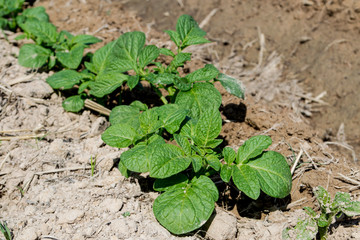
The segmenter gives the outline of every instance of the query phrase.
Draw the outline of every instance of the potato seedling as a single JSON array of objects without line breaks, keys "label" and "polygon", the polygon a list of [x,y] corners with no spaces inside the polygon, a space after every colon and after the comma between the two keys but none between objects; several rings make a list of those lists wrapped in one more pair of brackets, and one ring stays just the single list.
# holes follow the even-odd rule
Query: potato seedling
[{"label": "potato seedling", "polygon": [[304,220],[299,221],[293,229],[288,228],[284,230],[283,235],[283,239],[290,239],[294,238],[304,240],[310,240],[314,239],[318,236],[322,240],[326,240],[328,235],[328,231],[331,224],[335,223],[337,219],[344,215],[351,217],[352,216],[360,215],[360,201],[352,201],[349,193],[339,192],[336,193],[335,198],[331,201],[330,195],[323,187],[319,186],[320,187],[315,188],[314,192],[319,204],[320,208],[320,214],[318,214],[312,209],[308,207],[304,208],[308,217]]},{"label": "potato seedling", "polygon": [[95,37],[90,35],[83,35],[83,34],[75,36],[66,31],[57,32],[57,28],[48,21],[48,17],[43,7],[37,7],[39,8],[27,9],[19,18],[19,26],[25,32],[16,39],[27,38],[31,39],[36,43],[32,44],[25,44],[21,47],[19,55],[19,62],[21,66],[32,68],[39,68],[44,67],[48,69],[51,69],[55,67],[62,69],[62,68],[71,69],[77,69],[82,61],[84,49],[90,45],[102,41]]},{"label": "potato seedling", "polygon": [[[56,66],[67,68],[47,78],[47,82],[55,89],[77,89],[78,94],[68,98],[62,103],[66,111],[78,112],[82,109],[86,98],[101,100],[125,85],[131,90],[137,87],[141,88],[143,81],[147,82],[162,101],[163,105],[151,108],[139,101],[135,101],[128,105],[121,105],[114,108],[109,117],[111,125],[102,135],[103,141],[110,146],[129,149],[121,154],[118,169],[127,178],[131,172],[149,172],[150,177],[155,178],[153,189],[162,193],[154,202],[153,210],[156,219],[173,234],[185,234],[201,227],[211,216],[219,196],[218,190],[212,179],[218,173],[224,182],[233,181],[237,188],[252,199],[257,199],[261,191],[273,197],[282,198],[289,194],[292,185],[290,169],[284,157],[277,152],[265,151],[272,143],[269,136],[255,136],[246,141],[236,152],[230,147],[221,148],[222,139],[218,139],[222,126],[222,121],[219,109],[222,100],[220,92],[214,87],[214,82],[219,81],[228,92],[240,98],[244,98],[244,89],[240,81],[221,73],[214,65],[208,64],[197,70],[186,75],[181,69],[185,63],[191,61],[191,53],[184,51],[188,46],[207,43],[206,34],[190,15],[181,15],[177,22],[175,31],[170,30],[166,31],[176,46],[176,51],[151,45],[145,45],[146,40],[143,32],[128,32],[98,50],[91,56],[90,61],[84,63],[86,69],[80,72],[76,71],[81,62],[84,48],[99,41],[96,37],[85,35],[74,36],[65,31],[57,32],[56,27],[47,21],[26,20],[20,26],[25,32],[25,36],[34,40],[35,44],[26,44],[20,49],[19,62],[24,66],[35,68],[46,67],[50,69]],[[165,64],[157,60],[160,55],[165,55],[171,58],[170,64]]]},{"label": "potato seedling", "polygon": [[22,11],[22,7],[25,0],[0,0],[0,29],[8,29],[13,31],[16,29],[17,25],[16,18],[21,11]]},{"label": "potato seedling", "polygon": [[[163,193],[154,201],[153,212],[158,221],[173,234],[182,234],[190,232],[200,227],[208,220],[212,213],[219,194],[216,186],[212,180],[212,176],[219,173],[224,182],[228,182],[232,179],[238,189],[253,199],[257,199],[262,191],[273,197],[282,198],[289,194],[291,187],[291,173],[285,158],[277,152],[265,151],[272,143],[269,136],[258,136],[248,139],[237,153],[231,148],[221,148],[222,139],[218,139],[222,126],[222,121],[219,110],[221,102],[221,93],[213,86],[214,81],[220,81],[229,92],[239,97],[243,97],[243,89],[238,80],[222,74],[212,65],[208,65],[185,76],[181,76],[178,70],[186,61],[190,61],[191,54],[182,51],[188,46],[208,42],[204,37],[205,33],[189,15],[183,15],[178,20],[176,31],[167,31],[177,47],[176,54],[169,50],[159,49],[155,46],[145,46],[145,34],[138,32],[126,33],[116,41],[107,46],[111,61],[95,61],[96,52],[92,63],[86,65],[98,77],[89,85],[91,94],[101,96],[108,94],[126,82],[131,90],[142,81],[148,81],[165,105],[149,109],[147,105],[137,101],[129,105],[118,106],[113,109],[109,118],[111,125],[102,135],[103,141],[111,146],[119,148],[131,147],[120,156],[119,170],[126,176],[131,172],[149,172],[150,177],[155,178],[154,189]],[[165,54],[173,58],[170,64],[166,66],[154,61],[160,54]],[[119,75],[118,82],[111,76],[105,78],[109,73]],[[123,74],[123,71],[134,70],[134,75]],[[165,96],[161,94],[161,88],[169,93]],[[153,69],[146,68],[148,64],[156,65]],[[120,72],[112,72],[117,68]]]}]

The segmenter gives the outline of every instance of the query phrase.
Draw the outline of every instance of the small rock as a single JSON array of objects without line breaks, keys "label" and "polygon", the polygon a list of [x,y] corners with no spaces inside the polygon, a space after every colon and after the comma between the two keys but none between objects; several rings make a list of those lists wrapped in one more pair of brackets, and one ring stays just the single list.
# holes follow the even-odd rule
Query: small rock
[{"label": "small rock", "polygon": [[91,137],[96,136],[97,136],[103,133],[109,125],[109,122],[103,117],[98,117],[92,124],[89,136]]},{"label": "small rock", "polygon": [[54,153],[58,153],[58,152],[63,150],[64,146],[64,143],[62,139],[56,139],[50,144],[49,148],[49,152]]},{"label": "small rock", "polygon": [[25,229],[17,236],[17,240],[36,240],[38,237],[36,230],[36,228],[34,227],[29,227]]},{"label": "small rock", "polygon": [[48,225],[44,223],[42,225],[41,223],[38,233],[38,235],[48,235],[50,233],[50,229],[49,225]]},{"label": "small rock", "polygon": [[223,211],[219,210],[218,210],[214,218],[210,223],[210,225],[207,231],[206,236],[212,239],[219,240],[230,240],[235,239],[237,230],[236,227],[237,222],[236,217],[233,216]]},{"label": "small rock", "polygon": [[82,218],[85,214],[85,212],[81,210],[75,209],[73,209],[66,212],[63,212],[58,215],[58,224],[62,224],[66,223],[71,224]]},{"label": "small rock", "polygon": [[38,194],[37,198],[39,202],[40,203],[45,205],[46,204],[50,203],[51,200],[53,196],[53,192],[48,190],[47,191],[43,191]]},{"label": "small rock", "polygon": [[53,213],[57,210],[55,208],[51,207],[45,209],[45,213],[49,214],[52,213]]},{"label": "small rock", "polygon": [[36,207],[32,205],[28,205],[28,207],[27,205],[24,212],[26,216],[34,215],[36,211]]},{"label": "small rock", "polygon": [[106,199],[100,204],[100,208],[102,208],[109,212],[114,213],[119,212],[123,205],[123,201],[120,199],[115,199],[111,198],[113,199]]},{"label": "small rock", "polygon": [[[137,229],[137,226],[135,222],[134,224],[134,221],[128,218],[118,218],[120,219],[116,219],[110,223],[110,231],[114,232],[115,233],[119,239],[127,239],[132,235],[134,234]],[[135,229],[134,227],[135,225]]]},{"label": "small rock", "polygon": [[53,90],[45,81],[41,80],[33,80],[35,81],[30,81],[32,82],[18,84],[14,90],[16,92],[18,92],[24,95],[30,97],[39,98],[43,99],[42,98],[50,97],[50,96],[53,92]]}]

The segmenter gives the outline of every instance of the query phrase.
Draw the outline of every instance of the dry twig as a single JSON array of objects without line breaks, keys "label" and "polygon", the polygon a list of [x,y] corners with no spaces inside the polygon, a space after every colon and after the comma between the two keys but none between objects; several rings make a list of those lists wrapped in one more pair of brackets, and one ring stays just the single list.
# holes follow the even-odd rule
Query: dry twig
[{"label": "dry twig", "polygon": [[28,139],[41,138],[46,136],[46,134],[34,134],[32,135],[27,135],[6,137],[0,137],[0,141],[10,141],[15,139],[18,140],[24,140]]},{"label": "dry twig", "polygon": [[328,145],[336,145],[344,148],[349,150],[350,152],[351,150],[352,156],[354,161],[358,161],[357,160],[356,154],[352,146],[348,145],[347,143],[333,142],[326,142],[323,144]]},{"label": "dry twig", "polygon": [[47,174],[60,173],[58,172],[70,171],[87,170],[91,169],[91,167],[89,166],[85,167],[80,167],[66,168],[51,170],[47,171],[39,172],[34,173],[26,185],[25,184],[24,191],[26,192],[28,190],[33,179],[36,175],[39,176]]},{"label": "dry twig", "polygon": [[299,154],[298,154],[294,163],[291,169],[291,174],[293,175],[295,171],[296,167],[297,166],[300,159],[303,153],[303,149],[301,147]]},{"label": "dry twig", "polygon": [[85,107],[89,108],[90,109],[98,112],[105,115],[105,116],[109,116],[111,111],[112,110],[110,110],[99,104],[91,100],[87,99],[85,101]]},{"label": "dry twig", "polygon": [[204,19],[199,25],[200,28],[203,28],[211,19],[216,13],[218,10],[218,8],[216,8],[212,10]]}]

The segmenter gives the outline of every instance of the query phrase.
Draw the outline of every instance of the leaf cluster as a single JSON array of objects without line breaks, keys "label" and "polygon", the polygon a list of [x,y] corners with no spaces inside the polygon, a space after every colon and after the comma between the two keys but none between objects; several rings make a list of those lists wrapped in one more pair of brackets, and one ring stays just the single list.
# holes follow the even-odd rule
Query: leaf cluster
[{"label": "leaf cluster", "polygon": [[349,193],[341,192],[337,192],[332,202],[329,193],[322,187],[320,186],[314,189],[315,198],[316,197],[320,207],[320,213],[315,212],[312,208],[307,207],[303,208],[308,216],[308,218],[299,221],[293,229],[288,228],[284,230],[284,238],[289,239],[292,233],[297,239],[306,240],[310,240],[314,239],[318,236],[322,240],[327,239],[328,234],[328,230],[331,224],[332,224],[343,215],[349,216],[349,217],[353,216],[360,215],[360,201],[352,201]]},{"label": "leaf cluster", "polygon": [[[218,139],[222,126],[222,121],[219,109],[221,102],[221,95],[214,85],[217,80],[231,93],[238,97],[244,97],[244,89],[239,81],[219,72],[217,68],[210,64],[186,75],[180,70],[191,58],[191,54],[183,51],[187,46],[210,42],[204,38],[205,33],[192,18],[186,14],[179,18],[175,31],[166,31],[177,47],[176,52],[152,45],[145,45],[145,34],[141,32],[128,32],[95,52],[91,60],[85,63],[87,73],[65,70],[51,76],[47,81],[55,89],[70,89],[75,85],[79,85],[79,92],[87,88],[90,95],[101,99],[126,84],[130,90],[140,86],[144,80],[153,88],[165,105],[151,108],[139,101],[135,101],[129,105],[121,105],[113,108],[109,118],[111,125],[102,135],[103,142],[113,147],[122,148],[130,147],[120,156],[119,169],[124,176],[128,177],[131,172],[148,172],[151,178],[155,178],[154,189],[163,193],[154,202],[153,210],[158,221],[171,232],[175,234],[184,234],[201,227],[209,218],[212,213],[219,194],[217,188],[211,177],[218,173],[224,182],[233,181],[240,191],[256,200],[262,191],[271,196],[281,198],[289,194],[291,187],[291,174],[285,158],[277,152],[265,151],[271,144],[271,139],[267,136],[256,136],[246,141],[236,153],[231,147],[221,148],[222,139]],[[75,105],[81,107],[82,94],[67,99],[64,103],[69,103],[68,109]],[[162,54],[172,58],[169,64],[155,61]],[[77,97],[78,101],[68,102]]]},{"label": "leaf cluster", "polygon": [[77,69],[82,61],[84,49],[90,45],[102,41],[93,36],[83,34],[75,36],[66,31],[57,32],[57,28],[52,23],[38,19],[32,19],[26,21],[20,25],[24,32],[25,33],[18,38],[28,38],[34,40],[35,44],[25,44],[21,47],[19,55],[19,61],[20,65],[31,68],[40,68],[45,66],[47,69],[51,69],[55,67],[62,69],[62,68],[71,69]]},{"label": "leaf cluster", "polygon": [[25,44],[21,47],[19,55],[19,64],[25,67],[34,68],[39,68],[44,67],[48,69],[56,68],[77,69],[82,61],[84,49],[95,43],[100,42],[99,38],[89,35],[79,35],[75,36],[66,31],[57,32],[57,28],[53,24],[49,22],[49,17],[44,7],[39,7],[23,9],[24,0],[0,0],[0,28],[15,30],[18,26],[24,33],[18,36],[15,40],[20,40],[25,38],[33,40],[35,44]]},{"label": "leaf cluster", "polygon": [[[50,76],[47,81],[52,88],[63,90],[77,90],[77,94],[65,99],[62,106],[68,111],[77,112],[83,109],[86,97],[100,101],[127,85],[128,89],[141,88],[143,83],[147,82],[165,105],[151,108],[139,101],[135,101],[128,105],[121,105],[113,108],[109,118],[111,125],[102,135],[103,141],[108,145],[119,148],[130,148],[121,155],[118,169],[127,177],[133,172],[148,172],[151,178],[155,178],[154,189],[162,193],[154,202],[153,210],[158,221],[171,232],[175,234],[183,234],[201,227],[209,218],[212,213],[219,194],[212,177],[217,174],[225,183],[233,181],[236,187],[251,198],[257,199],[262,191],[273,197],[282,198],[289,194],[291,187],[291,174],[285,159],[280,153],[265,150],[271,145],[271,139],[267,136],[256,136],[246,141],[236,153],[231,147],[221,148],[222,139],[218,139],[222,126],[222,121],[219,109],[221,102],[221,94],[214,86],[214,82],[219,81],[227,91],[238,97],[244,98],[244,89],[240,81],[222,73],[213,65],[209,64],[186,75],[182,69],[187,62],[191,61],[191,53],[183,51],[189,46],[206,43],[205,33],[191,16],[183,15],[178,20],[175,31],[165,31],[176,45],[176,51],[146,44],[145,33],[136,31],[126,33],[99,49],[84,62],[85,70],[77,71],[82,59],[84,48],[99,41],[96,37],[85,35],[74,36],[66,31],[57,32],[56,27],[49,22],[44,10],[32,10],[35,14],[23,13],[18,25],[25,31],[23,36],[33,40],[35,44],[26,44],[20,49],[19,61],[24,67],[39,68],[45,66],[49,69],[58,66],[65,69]],[[158,60],[161,54],[172,60],[167,64]],[[35,18],[26,17],[34,14]]]},{"label": "leaf cluster", "polygon": [[18,14],[22,12],[23,6],[25,0],[0,0],[0,29],[8,29],[13,31],[16,29],[17,25],[17,18]]},{"label": "leaf cluster", "polygon": [[[116,91],[125,84],[130,90],[142,87],[142,82],[148,82],[153,90],[157,93],[164,104],[171,103],[176,103],[180,105],[193,105],[191,116],[199,116],[201,108],[220,106],[221,100],[220,94],[212,84],[219,80],[226,90],[238,97],[244,97],[244,88],[238,80],[221,73],[215,66],[209,64],[187,75],[180,75],[180,70],[186,62],[191,61],[191,53],[183,52],[184,48],[191,45],[210,42],[204,36],[204,31],[200,29],[192,17],[185,14],[179,18],[176,31],[167,31],[177,47],[176,53],[166,48],[159,48],[154,45],[146,45],[145,33],[136,31],[123,34],[116,40],[109,43],[95,52],[89,62],[85,62],[86,69],[82,72],[71,70],[64,70],[53,75],[46,81],[55,89],[70,89],[78,86],[78,94],[65,101],[64,106],[67,111],[80,111],[84,105],[84,99],[88,97],[97,99],[101,99]],[[170,64],[165,64],[160,61],[156,61],[161,54],[172,58]]]}]

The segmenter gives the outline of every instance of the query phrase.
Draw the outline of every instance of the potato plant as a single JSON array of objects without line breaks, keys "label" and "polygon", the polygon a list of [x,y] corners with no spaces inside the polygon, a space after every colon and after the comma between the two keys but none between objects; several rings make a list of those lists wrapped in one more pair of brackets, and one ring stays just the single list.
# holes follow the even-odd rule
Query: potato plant
[{"label": "potato plant", "polygon": [[[97,51],[90,62],[85,65],[94,77],[88,81],[80,73],[70,70],[61,71],[47,80],[50,84],[69,88],[75,84],[86,85],[94,97],[102,97],[113,92],[125,83],[132,89],[143,81],[147,81],[162,100],[163,105],[149,109],[146,104],[136,101],[128,105],[121,105],[114,108],[110,115],[111,126],[103,133],[102,138],[104,142],[113,147],[129,149],[120,155],[119,169],[127,178],[130,172],[148,172],[151,178],[155,178],[154,189],[163,193],[155,200],[153,208],[155,217],[166,229],[175,234],[182,234],[190,232],[200,227],[208,220],[212,213],[219,194],[217,188],[211,178],[218,173],[225,182],[233,181],[239,190],[253,199],[257,199],[262,191],[273,197],[282,198],[289,194],[291,187],[291,174],[285,158],[277,152],[265,151],[272,143],[269,136],[256,136],[246,141],[237,152],[228,147],[222,149],[219,145],[223,142],[218,137],[222,127],[222,121],[219,110],[221,103],[221,95],[214,85],[214,81],[219,81],[231,93],[239,97],[244,97],[243,88],[239,81],[221,73],[212,65],[207,65],[187,75],[181,75],[179,69],[186,62],[191,60],[191,53],[183,52],[188,46],[209,42],[204,38],[205,34],[191,16],[184,15],[179,18],[175,31],[166,31],[177,47],[176,54],[168,49],[160,49],[153,45],[145,46],[145,34],[140,32],[125,33],[120,38]],[[155,61],[161,53],[173,58],[168,66]],[[69,73],[79,76],[70,80],[62,76]],[[161,89],[166,90],[167,94],[163,95]],[[134,74],[125,73],[132,69]]]},{"label": "potato plant", "polygon": [[286,228],[283,233],[283,239],[290,239],[294,238],[302,240],[310,240],[314,239],[318,236],[320,240],[327,240],[330,225],[336,222],[337,219],[344,215],[351,217],[352,216],[360,215],[360,201],[352,201],[349,193],[337,192],[333,200],[331,201],[330,195],[323,187],[319,186],[320,187],[315,188],[314,193],[320,207],[320,214],[316,213],[312,208],[306,207],[304,208],[308,217],[305,219],[298,222],[294,228]]},{"label": "potato plant", "polygon": [[83,34],[75,36],[66,31],[57,32],[57,28],[53,24],[48,21],[48,16],[43,7],[38,7],[25,10],[22,15],[18,16],[18,24],[25,33],[17,37],[17,39],[27,38],[32,40],[36,43],[30,44],[25,44],[20,48],[19,57],[19,64],[25,67],[34,68],[39,68],[44,67],[47,69],[51,69],[55,67],[59,69],[65,68],[68,69],[77,69],[82,61],[84,49],[90,45],[102,41],[93,36]]},{"label": "potato plant", "polygon": [[[19,20],[19,26],[26,32],[22,37],[32,38],[36,44],[26,44],[20,49],[19,62],[24,66],[35,68],[46,67],[50,69],[56,66],[67,68],[47,78],[47,82],[55,89],[68,89],[77,88],[78,94],[67,98],[62,104],[67,111],[78,112],[84,107],[84,99],[89,97],[99,99],[106,97],[126,84],[130,90],[141,86],[143,81],[147,81],[157,94],[164,105],[151,108],[139,101],[135,101],[129,105],[121,105],[114,108],[109,117],[111,125],[102,135],[103,141],[110,146],[129,149],[121,154],[118,168],[127,178],[131,172],[148,172],[151,177],[156,179],[153,188],[162,194],[154,201],[153,212],[158,221],[173,234],[182,234],[190,232],[200,227],[208,220],[212,213],[219,194],[216,186],[212,179],[217,174],[225,182],[233,181],[237,188],[252,199],[257,199],[262,191],[272,197],[283,198],[289,194],[292,185],[290,169],[284,157],[279,153],[272,151],[265,151],[272,143],[271,138],[267,136],[256,136],[249,139],[236,151],[229,147],[221,148],[222,139],[218,139],[222,126],[222,121],[219,109],[222,100],[220,92],[214,87],[214,82],[219,81],[227,91],[238,97],[244,98],[244,89],[238,80],[221,73],[215,66],[208,64],[202,68],[186,75],[180,70],[191,58],[191,53],[184,51],[188,46],[207,43],[206,34],[191,16],[183,15],[178,20],[175,31],[165,31],[176,45],[176,53],[168,49],[145,44],[145,34],[141,32],[133,32],[125,33],[116,40],[109,43],[95,52],[89,61],[84,63],[86,68],[80,72],[76,70],[81,63],[84,48],[100,40],[92,36],[84,35],[74,36],[64,30],[58,33],[55,26],[48,22],[43,15],[39,19],[29,18],[24,13]],[[173,58],[168,65],[157,60],[160,54]]]},{"label": "potato plant", "polygon": [[4,29],[15,30],[17,26],[16,18],[21,11],[22,13],[23,2],[24,4],[25,0],[0,0],[0,29]]}]

